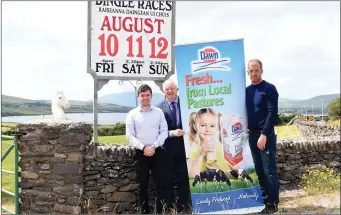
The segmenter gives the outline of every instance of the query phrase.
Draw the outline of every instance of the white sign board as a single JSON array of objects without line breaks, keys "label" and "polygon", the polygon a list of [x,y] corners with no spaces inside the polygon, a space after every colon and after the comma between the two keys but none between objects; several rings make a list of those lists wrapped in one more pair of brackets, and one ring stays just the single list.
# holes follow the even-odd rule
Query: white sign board
[{"label": "white sign board", "polygon": [[171,71],[172,25],[172,19],[173,1],[91,1],[90,28],[90,67],[95,73],[97,77],[108,79],[120,79],[124,78],[140,80],[161,80]]}]

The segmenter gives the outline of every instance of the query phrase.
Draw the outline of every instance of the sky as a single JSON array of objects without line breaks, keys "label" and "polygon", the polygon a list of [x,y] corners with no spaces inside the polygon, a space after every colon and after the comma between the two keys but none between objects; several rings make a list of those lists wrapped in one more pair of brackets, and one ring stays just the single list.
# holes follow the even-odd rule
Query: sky
[{"label": "sky", "polygon": [[[308,99],[317,95],[326,94],[340,93],[340,1],[324,2],[271,2],[195,1],[181,2],[177,1],[176,6],[176,44],[232,39],[237,38],[244,38],[245,57],[246,61],[256,57],[263,61],[263,79],[276,85],[281,98]],[[80,1],[76,2],[38,1],[33,2],[19,1],[2,1],[2,71],[1,82],[2,94],[32,99],[52,99],[57,90],[63,90],[68,100],[93,100],[93,77],[86,72],[87,52],[86,48],[87,40],[87,2]],[[127,82],[120,86],[118,82],[112,80],[99,91],[99,96],[126,91],[131,91],[135,89]],[[151,85],[154,91],[161,92],[153,82],[145,82]],[[176,80],[176,74],[170,78]],[[247,77],[247,85],[251,83]]]}]

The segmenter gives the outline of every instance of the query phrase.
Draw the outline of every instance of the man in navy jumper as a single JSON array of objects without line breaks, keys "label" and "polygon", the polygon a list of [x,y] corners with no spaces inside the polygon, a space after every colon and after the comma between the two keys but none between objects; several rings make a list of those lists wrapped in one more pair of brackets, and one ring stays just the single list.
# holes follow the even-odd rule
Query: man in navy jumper
[{"label": "man in navy jumper", "polygon": [[279,194],[279,181],[276,163],[276,144],[277,138],[273,127],[278,119],[278,93],[275,86],[262,79],[262,61],[255,59],[248,62],[248,74],[251,80],[251,84],[246,89],[246,103],[249,134],[249,142],[252,155],[262,194],[265,207],[261,212],[266,214],[278,212]]}]

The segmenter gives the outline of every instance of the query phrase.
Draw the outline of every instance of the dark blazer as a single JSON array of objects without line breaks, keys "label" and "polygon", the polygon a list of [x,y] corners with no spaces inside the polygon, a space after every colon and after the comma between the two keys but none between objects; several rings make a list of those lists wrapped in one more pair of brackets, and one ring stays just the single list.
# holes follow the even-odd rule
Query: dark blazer
[{"label": "dark blazer", "polygon": [[[165,151],[171,155],[175,156],[186,157],[185,152],[184,141],[183,137],[168,137],[165,141],[164,145],[162,147]],[[180,109],[180,105],[178,106],[179,110],[180,117],[180,125],[176,125],[175,121],[172,115],[170,107],[167,100],[165,99],[158,105],[157,105],[163,112],[168,125],[168,130],[170,131],[171,130],[182,129],[181,113]],[[180,99],[179,102],[180,104]]]}]

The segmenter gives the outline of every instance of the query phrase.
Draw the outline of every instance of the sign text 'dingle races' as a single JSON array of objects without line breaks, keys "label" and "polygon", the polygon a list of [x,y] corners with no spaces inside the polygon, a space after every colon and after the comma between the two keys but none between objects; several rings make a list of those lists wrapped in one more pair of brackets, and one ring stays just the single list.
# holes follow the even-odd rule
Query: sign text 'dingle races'
[{"label": "sign text 'dingle races'", "polygon": [[134,79],[147,78],[151,80],[161,79],[167,75],[171,67],[171,57],[172,15],[173,6],[171,1],[93,1],[91,5],[91,69],[99,76],[112,77],[112,79],[123,77],[128,77]]}]

